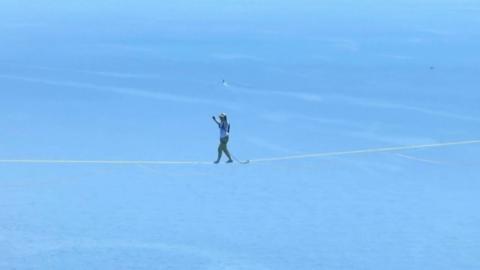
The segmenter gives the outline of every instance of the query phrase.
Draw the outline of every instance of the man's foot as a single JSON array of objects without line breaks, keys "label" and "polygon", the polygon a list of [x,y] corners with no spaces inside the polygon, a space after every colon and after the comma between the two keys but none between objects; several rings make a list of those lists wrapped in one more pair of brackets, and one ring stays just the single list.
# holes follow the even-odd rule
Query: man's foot
[{"label": "man's foot", "polygon": [[226,162],[227,163],[233,163],[233,160],[231,159]]},{"label": "man's foot", "polygon": [[219,162],[219,160],[217,160],[213,162],[215,163],[213,164],[218,164]]}]

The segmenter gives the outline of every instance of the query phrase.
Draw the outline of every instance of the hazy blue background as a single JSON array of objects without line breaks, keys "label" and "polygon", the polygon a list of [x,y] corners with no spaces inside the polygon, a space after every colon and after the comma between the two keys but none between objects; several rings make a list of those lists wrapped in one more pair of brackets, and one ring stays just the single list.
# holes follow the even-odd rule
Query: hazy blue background
[{"label": "hazy blue background", "polygon": [[[480,3],[476,1],[186,1],[163,3],[156,1],[52,1],[3,0],[0,4],[0,159],[215,160],[218,132],[210,117],[223,111],[228,112],[232,126],[231,150],[242,159],[319,152],[480,139],[480,55]],[[480,269],[480,160],[480,146],[461,146],[448,148],[247,165],[189,166],[0,165],[0,269],[419,269]]]}]

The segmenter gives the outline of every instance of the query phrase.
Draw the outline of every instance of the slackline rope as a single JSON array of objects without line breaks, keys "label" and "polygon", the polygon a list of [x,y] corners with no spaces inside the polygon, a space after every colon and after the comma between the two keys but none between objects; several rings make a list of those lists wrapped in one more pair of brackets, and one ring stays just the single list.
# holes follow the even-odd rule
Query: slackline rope
[{"label": "slackline rope", "polygon": [[[356,155],[374,153],[398,152],[402,151],[435,148],[440,148],[454,146],[480,144],[480,140],[470,140],[468,141],[461,141],[441,143],[390,147],[343,151],[314,153],[298,155],[293,155],[265,158],[251,159],[249,163],[258,163],[305,159],[340,156]],[[180,161],[158,160],[77,160],[43,159],[0,159],[0,164],[82,164],[115,165],[209,165],[214,163],[208,161]]]}]

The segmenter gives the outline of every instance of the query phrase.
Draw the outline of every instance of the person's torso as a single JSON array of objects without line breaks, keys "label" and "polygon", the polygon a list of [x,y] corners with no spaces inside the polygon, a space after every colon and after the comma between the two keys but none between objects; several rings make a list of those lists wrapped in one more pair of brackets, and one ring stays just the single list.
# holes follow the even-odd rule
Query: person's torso
[{"label": "person's torso", "polygon": [[220,132],[220,138],[224,138],[228,136],[229,136],[229,134],[230,124],[227,122],[223,122],[219,124]]}]

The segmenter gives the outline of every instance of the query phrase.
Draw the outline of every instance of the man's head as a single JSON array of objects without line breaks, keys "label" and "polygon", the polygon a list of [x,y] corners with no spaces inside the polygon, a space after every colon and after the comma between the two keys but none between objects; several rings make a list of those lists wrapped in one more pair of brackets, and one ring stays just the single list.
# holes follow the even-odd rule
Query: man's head
[{"label": "man's head", "polygon": [[227,115],[225,113],[221,113],[219,116],[220,120],[225,121],[227,119]]}]

